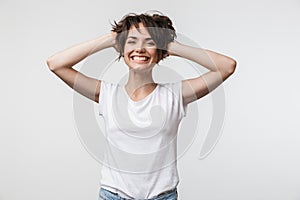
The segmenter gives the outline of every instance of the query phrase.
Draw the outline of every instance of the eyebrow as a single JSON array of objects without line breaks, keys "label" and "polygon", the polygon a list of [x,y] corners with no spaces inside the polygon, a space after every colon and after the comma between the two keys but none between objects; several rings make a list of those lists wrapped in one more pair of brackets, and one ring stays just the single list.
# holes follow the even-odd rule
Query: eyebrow
[{"label": "eyebrow", "polygon": [[[137,37],[133,36],[128,36],[127,39],[139,39]],[[149,37],[151,38],[145,38],[146,41],[153,40],[153,38]]]}]

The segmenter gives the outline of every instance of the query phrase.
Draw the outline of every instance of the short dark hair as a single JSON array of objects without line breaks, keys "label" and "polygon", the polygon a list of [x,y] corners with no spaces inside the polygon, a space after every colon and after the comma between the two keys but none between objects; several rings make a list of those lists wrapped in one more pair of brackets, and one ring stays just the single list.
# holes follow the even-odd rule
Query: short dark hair
[{"label": "short dark hair", "polygon": [[169,43],[173,41],[176,37],[176,33],[174,28],[172,22],[169,17],[159,14],[139,14],[131,13],[126,15],[118,22],[114,21],[114,24],[112,24],[112,31],[117,33],[116,40],[116,44],[119,48],[120,56],[119,54],[118,60],[123,56],[125,43],[127,38],[129,29],[133,26],[139,29],[139,23],[142,23],[148,30],[150,34],[157,46],[158,62],[164,58],[164,56],[167,52],[167,47]]}]

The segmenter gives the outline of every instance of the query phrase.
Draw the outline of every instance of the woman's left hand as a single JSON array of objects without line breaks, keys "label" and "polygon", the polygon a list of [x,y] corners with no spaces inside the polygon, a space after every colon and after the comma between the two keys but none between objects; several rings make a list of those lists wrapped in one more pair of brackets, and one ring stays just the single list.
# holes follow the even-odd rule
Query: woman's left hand
[{"label": "woman's left hand", "polygon": [[179,48],[180,44],[180,43],[174,40],[175,41],[170,42],[167,47],[167,51],[166,56],[163,57],[172,56],[179,56],[175,53],[178,51],[175,51]]}]

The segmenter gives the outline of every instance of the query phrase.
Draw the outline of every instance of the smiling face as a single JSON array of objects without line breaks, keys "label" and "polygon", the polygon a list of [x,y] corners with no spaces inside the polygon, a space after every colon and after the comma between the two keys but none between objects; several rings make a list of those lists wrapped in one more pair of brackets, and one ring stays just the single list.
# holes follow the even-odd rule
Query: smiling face
[{"label": "smiling face", "polygon": [[153,39],[149,33],[146,27],[145,28],[141,22],[138,29],[134,26],[132,26],[128,32],[128,34],[124,47],[124,58],[125,62],[129,67],[129,68],[134,70],[138,69],[140,70],[153,68],[154,66],[158,61],[157,50],[157,46]]}]

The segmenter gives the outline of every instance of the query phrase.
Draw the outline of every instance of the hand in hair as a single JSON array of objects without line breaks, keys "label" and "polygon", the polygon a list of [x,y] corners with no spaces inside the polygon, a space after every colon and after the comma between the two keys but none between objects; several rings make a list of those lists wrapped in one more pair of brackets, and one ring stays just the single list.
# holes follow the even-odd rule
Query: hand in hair
[{"label": "hand in hair", "polygon": [[111,35],[113,39],[114,43],[113,47],[119,54],[120,50],[118,43],[116,42],[117,32],[113,31],[111,31]]}]

